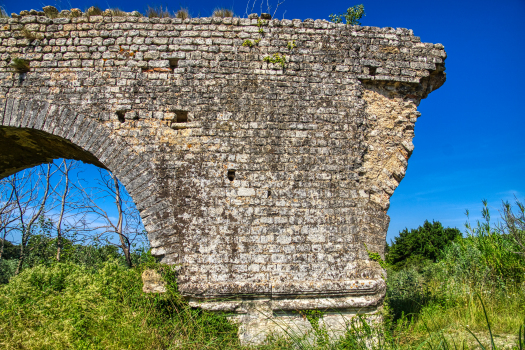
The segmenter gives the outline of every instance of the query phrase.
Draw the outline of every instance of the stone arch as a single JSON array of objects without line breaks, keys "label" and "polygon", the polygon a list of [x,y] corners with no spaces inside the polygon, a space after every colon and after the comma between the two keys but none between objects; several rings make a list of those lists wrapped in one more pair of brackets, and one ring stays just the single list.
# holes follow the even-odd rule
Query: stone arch
[{"label": "stone arch", "polygon": [[153,254],[164,255],[158,237],[162,237],[166,226],[162,224],[168,217],[168,205],[157,189],[157,178],[153,163],[147,155],[139,154],[124,140],[115,134],[100,121],[92,117],[77,113],[67,106],[51,103],[47,101],[25,100],[11,98],[6,101],[5,107],[0,115],[0,178],[8,176],[26,168],[51,161],[58,158],[65,158],[79,160],[107,169],[114,173],[125,187],[136,205],[147,231]]}]

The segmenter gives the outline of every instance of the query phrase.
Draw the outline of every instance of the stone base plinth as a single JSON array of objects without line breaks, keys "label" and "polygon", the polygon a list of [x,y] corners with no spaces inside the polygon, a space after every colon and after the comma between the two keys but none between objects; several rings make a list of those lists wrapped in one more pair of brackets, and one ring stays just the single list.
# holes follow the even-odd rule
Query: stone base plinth
[{"label": "stone base plinth", "polygon": [[[352,322],[357,321],[357,315],[365,315],[367,323],[375,323],[381,320],[381,303],[367,297],[337,297],[339,298],[293,299],[256,299],[217,301],[208,301],[190,300],[190,306],[199,307],[210,311],[223,312],[232,312],[228,317],[230,321],[239,324],[238,336],[243,345],[255,345],[262,344],[270,337],[290,337],[314,344],[319,337],[327,338],[331,341],[335,341],[344,335],[351,326]],[[327,305],[335,306],[331,308]]]}]

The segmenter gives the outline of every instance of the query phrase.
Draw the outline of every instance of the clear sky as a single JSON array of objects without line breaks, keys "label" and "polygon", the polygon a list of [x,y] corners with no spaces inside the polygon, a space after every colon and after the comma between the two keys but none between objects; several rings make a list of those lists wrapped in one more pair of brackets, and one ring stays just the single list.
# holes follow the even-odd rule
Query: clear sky
[{"label": "clear sky", "polygon": [[[415,228],[427,220],[439,220],[446,226],[463,227],[465,209],[469,209],[473,219],[480,217],[481,201],[486,197],[495,217],[502,200],[512,200],[514,195],[523,201],[525,197],[525,113],[523,107],[525,100],[525,65],[521,61],[525,56],[525,0],[479,1],[455,0],[432,1],[418,0],[361,1],[353,2],[339,1],[286,0],[281,4],[275,17],[291,19],[327,19],[330,13],[341,13],[351,6],[364,3],[366,14],[361,23],[368,26],[409,28],[425,42],[443,43],[448,54],[446,62],[447,82],[419,105],[422,115],[416,124],[414,144],[415,148],[405,177],[391,199],[390,215],[391,221],[387,239],[392,239],[403,228]],[[185,0],[172,2],[128,0],[0,0],[7,13],[33,9],[39,10],[46,5],[53,5],[60,9],[79,8],[83,10],[94,4],[102,8],[117,7],[126,11],[137,10],[143,12],[148,4],[152,6],[167,6],[171,11],[186,6],[192,16],[209,16],[216,7],[230,8],[241,17],[245,14],[247,2],[238,0]],[[260,2],[256,2],[254,12],[260,12]],[[268,0],[274,8],[275,0]]]}]

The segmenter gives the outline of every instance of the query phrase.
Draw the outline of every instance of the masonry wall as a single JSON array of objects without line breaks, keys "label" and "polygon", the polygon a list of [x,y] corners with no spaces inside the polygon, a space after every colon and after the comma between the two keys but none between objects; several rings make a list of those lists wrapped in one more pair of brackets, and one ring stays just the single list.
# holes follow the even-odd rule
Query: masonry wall
[{"label": "masonry wall", "polygon": [[[4,147],[0,156],[0,171],[4,176],[40,161],[66,156],[103,166],[115,172],[131,193],[146,225],[153,251],[163,262],[180,265],[179,288],[184,295],[201,298],[246,294],[278,298],[299,296],[309,297],[370,296],[368,305],[380,303],[384,293],[383,270],[369,258],[365,248],[383,254],[387,228],[389,199],[403,177],[412,151],[413,126],[419,115],[416,109],[421,99],[443,84],[445,53],[441,44],[423,43],[407,29],[349,26],[318,20],[269,20],[228,18],[162,19],[100,16],[50,19],[42,16],[0,19],[0,143]],[[17,74],[8,65],[14,56],[30,60],[30,72]],[[284,65],[264,61],[277,55],[285,58]],[[24,28],[38,38],[27,40],[20,31]],[[37,158],[8,156],[19,151]]]}]

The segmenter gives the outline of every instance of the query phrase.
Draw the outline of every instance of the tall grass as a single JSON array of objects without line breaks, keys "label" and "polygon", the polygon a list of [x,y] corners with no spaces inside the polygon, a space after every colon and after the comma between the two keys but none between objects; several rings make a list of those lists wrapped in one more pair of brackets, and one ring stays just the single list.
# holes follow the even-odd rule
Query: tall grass
[{"label": "tall grass", "polygon": [[142,292],[141,270],[147,267],[129,269],[119,263],[109,261],[96,271],[71,263],[59,263],[48,266],[41,265],[24,271],[10,280],[9,284],[0,287],[0,349],[36,348],[69,349],[157,349],[174,348],[193,349],[238,347],[236,327],[219,315],[191,309],[177,292],[174,272],[164,266],[163,272],[168,283],[168,292],[164,294],[146,294]]}]

